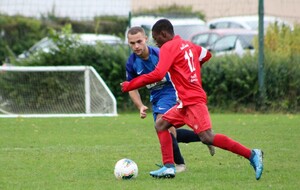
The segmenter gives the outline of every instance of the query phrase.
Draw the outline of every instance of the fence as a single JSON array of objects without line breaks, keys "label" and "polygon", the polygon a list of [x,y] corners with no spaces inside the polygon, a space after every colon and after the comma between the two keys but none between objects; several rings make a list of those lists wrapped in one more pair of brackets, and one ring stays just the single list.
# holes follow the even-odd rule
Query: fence
[{"label": "fence", "polygon": [[[67,16],[73,19],[80,19],[82,20],[91,19],[95,16],[108,15],[114,15],[127,16],[130,11],[136,12],[145,9],[154,9],[158,7],[173,5],[175,4],[181,6],[191,6],[194,11],[201,11],[205,13],[207,21],[208,20],[219,17],[241,15],[258,14],[258,0],[193,0],[177,1],[179,0],[152,0],[150,4],[148,0],[112,0],[108,1],[104,0],[21,0],[0,0],[0,12],[11,15],[18,14],[37,17],[50,13],[54,13],[58,16]],[[264,0],[265,13],[266,15],[277,16],[292,23],[300,23],[300,0]]]}]

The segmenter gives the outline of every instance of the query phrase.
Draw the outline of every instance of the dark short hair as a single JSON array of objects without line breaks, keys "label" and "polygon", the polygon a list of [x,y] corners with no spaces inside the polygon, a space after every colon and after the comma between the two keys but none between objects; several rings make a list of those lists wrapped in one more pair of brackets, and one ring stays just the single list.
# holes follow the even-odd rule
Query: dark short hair
[{"label": "dark short hair", "polygon": [[129,34],[134,35],[140,32],[141,33],[144,35],[146,35],[144,29],[142,27],[138,26],[133,26],[135,27],[131,27],[128,31],[127,36]]},{"label": "dark short hair", "polygon": [[158,20],[154,25],[153,24],[152,31],[159,33],[162,31],[166,31],[171,34],[174,35],[174,29],[172,23],[167,19],[162,19]]}]

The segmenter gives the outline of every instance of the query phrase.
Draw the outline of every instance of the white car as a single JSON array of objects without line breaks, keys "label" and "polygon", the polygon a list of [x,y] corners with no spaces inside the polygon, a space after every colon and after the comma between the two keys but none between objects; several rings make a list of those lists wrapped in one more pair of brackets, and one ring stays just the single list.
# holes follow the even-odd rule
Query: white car
[{"label": "white car", "polygon": [[[174,28],[174,31],[176,35],[180,35],[182,39],[188,40],[191,35],[197,32],[207,29],[206,23],[202,20],[198,18],[167,18],[172,24]],[[143,27],[149,40],[149,42],[152,46],[154,43],[152,37],[152,32],[151,34],[152,27],[158,20],[163,18],[165,17],[145,16],[138,16],[136,17],[132,17],[130,21],[132,27],[133,26],[139,26]],[[127,36],[127,32],[128,30],[127,28],[125,36]]]},{"label": "white car", "polygon": [[[123,40],[117,36],[104,34],[91,34],[86,33],[82,34],[72,34],[71,37],[75,38],[73,39],[78,39],[80,43],[90,45],[94,45],[98,42],[100,42],[111,45],[122,44],[123,42]],[[40,51],[47,52],[47,53],[51,51],[51,49],[57,49],[56,45],[55,44],[50,38],[46,37],[45,37],[34,45],[28,50],[19,55],[18,58],[20,59],[28,57],[30,55]],[[64,37],[62,36],[61,36],[62,38]]]},{"label": "white car", "polygon": [[[214,19],[207,22],[207,26],[211,29],[231,28],[241,28],[251,30],[258,30],[259,23],[259,19],[258,15],[252,15],[248,16],[241,16],[225,17]],[[264,25],[265,31],[269,25],[276,22],[280,25],[286,25],[291,27],[292,30],[292,25],[291,25],[285,21],[284,21],[277,17],[269,16],[264,16]]]}]

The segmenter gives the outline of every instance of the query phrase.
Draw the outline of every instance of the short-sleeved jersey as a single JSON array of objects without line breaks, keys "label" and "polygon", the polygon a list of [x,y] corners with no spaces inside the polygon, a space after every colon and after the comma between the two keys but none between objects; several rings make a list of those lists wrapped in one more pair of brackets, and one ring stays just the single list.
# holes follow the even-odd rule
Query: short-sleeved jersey
[{"label": "short-sleeved jersey", "polygon": [[205,91],[202,87],[201,74],[201,65],[205,62],[210,59],[211,53],[205,49],[190,42],[181,39],[180,36],[175,36],[173,39],[165,43],[160,49],[159,58],[159,62],[153,72],[143,75],[133,80],[127,87],[129,89],[134,89],[147,84],[152,83],[162,78],[168,71],[172,82],[177,92],[177,94],[181,103],[178,107],[201,103],[207,103],[207,99]]},{"label": "short-sleeved jersey", "polygon": [[188,41],[182,40],[179,36],[175,36],[172,40],[167,42],[161,47],[159,65],[157,66],[159,70],[168,70],[169,74],[183,106],[188,105],[195,104],[200,102],[207,103],[207,99],[205,91],[202,87],[201,74],[201,61],[207,59],[207,56],[209,56],[208,60],[211,55],[207,50]]},{"label": "short-sleeved jersey", "polygon": [[[138,76],[152,72],[156,67],[159,59],[159,49],[155,47],[148,46],[149,52],[149,56],[147,60],[144,60],[135,54],[133,52],[129,57],[126,64],[126,75],[127,81],[130,81]],[[176,97],[175,90],[170,80],[170,78],[167,73],[164,78],[160,81],[146,86],[150,91],[150,101],[153,103],[157,102],[160,99],[167,96],[172,101],[172,105],[176,103]]]}]

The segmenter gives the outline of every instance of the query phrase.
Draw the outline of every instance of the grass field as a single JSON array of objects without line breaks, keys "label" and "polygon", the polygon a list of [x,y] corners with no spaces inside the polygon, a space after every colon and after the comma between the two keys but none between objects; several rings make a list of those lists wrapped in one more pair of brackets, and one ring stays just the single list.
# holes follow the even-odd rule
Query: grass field
[{"label": "grass field", "polygon": [[[7,190],[21,189],[26,190],[47,189],[52,190],[57,189],[82,190],[97,189],[110,190],[127,189],[156,190],[160,189],[165,190],[222,189],[263,189],[299,189],[300,183],[300,115],[263,115],[211,114],[215,132],[223,133],[251,148],[262,148],[265,154],[265,169],[262,177],[258,182],[255,178],[254,170],[246,159],[220,149],[216,149],[216,155],[211,158],[206,147],[200,143],[179,144],[189,170],[184,173],[178,173],[174,179],[155,179],[149,176],[149,171],[156,169],[155,163],[160,163],[161,159],[158,141],[153,126],[152,118],[148,117],[144,120],[138,119],[138,113],[132,114],[122,114],[117,117],[87,118],[0,118],[0,190]],[[115,179],[113,171],[116,161],[125,157],[133,159],[139,165],[139,175],[135,180],[121,181]]]}]

